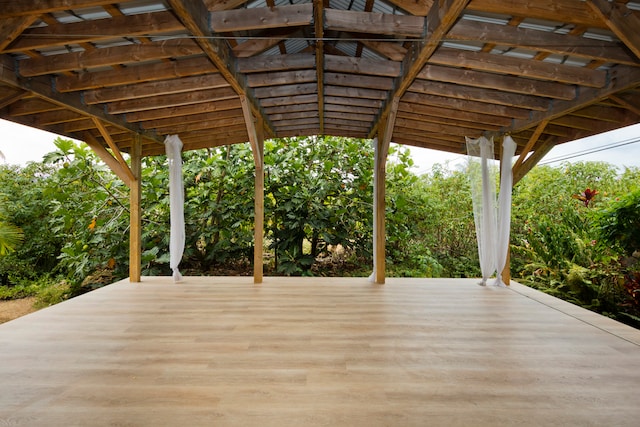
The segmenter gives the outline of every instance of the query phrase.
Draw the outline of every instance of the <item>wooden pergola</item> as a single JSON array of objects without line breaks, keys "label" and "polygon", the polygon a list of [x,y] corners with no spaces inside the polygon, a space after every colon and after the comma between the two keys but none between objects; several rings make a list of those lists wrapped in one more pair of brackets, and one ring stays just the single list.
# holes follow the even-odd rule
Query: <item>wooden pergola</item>
[{"label": "wooden pergola", "polygon": [[376,139],[375,189],[375,282],[384,283],[384,227],[385,163],[390,142],[462,153],[464,137],[511,135],[519,146],[513,172],[516,183],[556,144],[640,122],[640,2],[595,0],[322,0],[131,0],[0,0],[0,118],[85,141],[131,189],[130,281],[140,282],[140,158],[164,153],[163,139],[177,133],[188,150],[250,141],[256,165],[255,282],[262,282],[263,195],[264,189],[263,142],[265,138],[310,135],[332,135]]}]

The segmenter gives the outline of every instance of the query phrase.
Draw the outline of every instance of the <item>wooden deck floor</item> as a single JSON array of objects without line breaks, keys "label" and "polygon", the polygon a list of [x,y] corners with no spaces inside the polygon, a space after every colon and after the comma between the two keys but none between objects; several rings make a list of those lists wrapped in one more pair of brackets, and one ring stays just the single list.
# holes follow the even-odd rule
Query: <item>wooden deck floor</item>
[{"label": "wooden deck floor", "polygon": [[508,289],[477,286],[475,280],[429,279],[389,279],[385,286],[372,285],[364,279],[295,279],[267,278],[262,286],[254,286],[249,278],[188,278],[176,286],[167,278],[143,278],[143,284],[117,283],[61,304],[0,325],[0,426],[451,426],[512,425],[637,426],[640,419],[640,331],[628,327],[516,284]]}]

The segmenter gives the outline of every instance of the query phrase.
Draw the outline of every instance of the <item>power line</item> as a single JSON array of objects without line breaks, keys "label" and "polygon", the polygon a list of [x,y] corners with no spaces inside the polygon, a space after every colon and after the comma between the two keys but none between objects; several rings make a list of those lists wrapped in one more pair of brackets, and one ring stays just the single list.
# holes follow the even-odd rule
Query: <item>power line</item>
[{"label": "power line", "polygon": [[625,140],[599,147],[584,150],[564,155],[554,158],[548,159],[547,161],[539,163],[539,165],[545,165],[562,161],[568,160],[586,155],[608,150],[625,146],[633,144],[640,142],[640,137],[634,137]]}]

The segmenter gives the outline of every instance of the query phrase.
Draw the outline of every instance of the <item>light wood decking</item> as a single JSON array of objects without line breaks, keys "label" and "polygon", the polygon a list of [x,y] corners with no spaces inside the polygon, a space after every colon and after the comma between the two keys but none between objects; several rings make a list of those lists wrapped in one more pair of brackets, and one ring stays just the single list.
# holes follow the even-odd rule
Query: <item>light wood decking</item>
[{"label": "light wood decking", "polygon": [[372,285],[365,279],[325,279],[265,278],[264,285],[254,286],[251,278],[187,277],[182,284],[172,284],[169,278],[143,278],[142,284],[117,283],[58,305],[0,325],[0,426],[451,426],[512,425],[637,426],[640,419],[640,332],[517,284],[508,289],[477,286],[475,280],[431,279],[389,279],[386,285]]}]

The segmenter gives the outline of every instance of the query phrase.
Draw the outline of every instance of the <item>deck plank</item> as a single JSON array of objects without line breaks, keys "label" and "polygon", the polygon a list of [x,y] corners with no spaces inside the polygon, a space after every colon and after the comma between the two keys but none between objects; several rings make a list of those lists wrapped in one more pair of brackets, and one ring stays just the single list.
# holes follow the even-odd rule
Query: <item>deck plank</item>
[{"label": "deck plank", "polygon": [[267,426],[582,425],[637,425],[640,413],[635,394],[640,382],[640,331],[516,284],[509,288],[479,287],[474,280],[434,279],[389,279],[386,285],[373,285],[365,279],[265,278],[265,283],[256,287],[250,278],[190,277],[175,285],[170,278],[144,277],[142,284],[120,282],[10,322],[0,325],[0,425],[37,426],[152,426],[166,425]]}]

